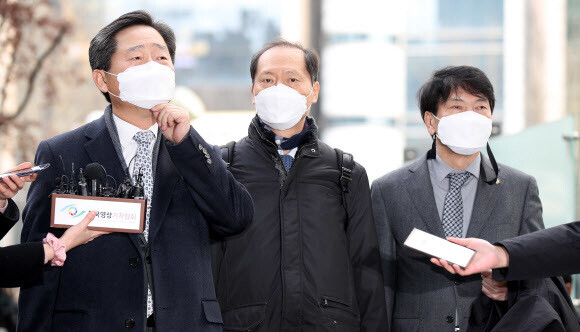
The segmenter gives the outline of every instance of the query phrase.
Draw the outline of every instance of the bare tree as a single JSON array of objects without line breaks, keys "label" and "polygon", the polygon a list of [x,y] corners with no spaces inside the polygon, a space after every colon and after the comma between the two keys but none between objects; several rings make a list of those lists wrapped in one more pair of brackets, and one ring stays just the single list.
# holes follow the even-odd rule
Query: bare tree
[{"label": "bare tree", "polygon": [[[19,127],[16,120],[25,111],[38,84],[39,75],[43,70],[46,60],[60,47],[64,37],[69,33],[71,25],[68,21],[60,18],[53,5],[47,0],[28,1],[0,0],[0,127],[10,124]],[[54,90],[53,80],[47,79],[40,86],[48,98]],[[9,103],[8,96],[14,89],[19,92],[15,102]]]}]

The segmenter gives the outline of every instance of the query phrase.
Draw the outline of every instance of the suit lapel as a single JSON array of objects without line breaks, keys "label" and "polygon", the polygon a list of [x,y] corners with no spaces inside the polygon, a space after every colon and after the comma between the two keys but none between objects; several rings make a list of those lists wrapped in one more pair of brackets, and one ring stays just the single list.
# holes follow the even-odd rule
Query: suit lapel
[{"label": "suit lapel", "polygon": [[482,153],[480,172],[476,194],[471,218],[466,236],[467,237],[478,237],[494,209],[501,189],[501,184],[499,183],[489,184],[485,182],[489,178],[494,178],[494,172],[488,159]]},{"label": "suit lapel", "polygon": [[166,139],[162,137],[159,147],[159,152],[154,187],[152,206],[150,215],[149,238],[150,243],[154,240],[155,236],[160,228],[167,210],[169,206],[175,186],[181,177],[181,176],[170,157],[165,145]]},{"label": "suit lapel", "polygon": [[428,168],[426,156],[423,157],[409,166],[410,175],[407,180],[407,190],[415,207],[420,215],[423,222],[427,227],[430,233],[444,238],[444,233],[440,218],[437,209],[432,185]]},{"label": "suit lapel", "polygon": [[[120,184],[124,177],[124,172],[122,164],[119,159],[112,141],[109,131],[106,126],[104,116],[91,124],[86,130],[85,135],[89,140],[85,145],[85,149],[92,162],[96,162],[102,165],[106,170],[108,175],[112,176],[117,181],[117,185]],[[127,234],[137,249],[141,252],[141,242],[138,234]]]}]

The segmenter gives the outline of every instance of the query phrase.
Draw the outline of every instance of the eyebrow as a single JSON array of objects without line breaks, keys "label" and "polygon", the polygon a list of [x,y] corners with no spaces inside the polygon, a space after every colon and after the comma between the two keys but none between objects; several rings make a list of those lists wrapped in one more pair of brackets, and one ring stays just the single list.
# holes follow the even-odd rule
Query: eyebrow
[{"label": "eyebrow", "polygon": [[[144,45],[143,44],[139,44],[128,48],[127,51],[128,52],[130,52],[135,51],[144,47]],[[169,49],[165,46],[157,43],[154,43],[153,45],[163,50],[167,50]]]},{"label": "eyebrow", "polygon": [[[283,72],[285,73],[283,74],[290,74],[299,75],[301,74],[293,70],[287,70]],[[269,75],[275,76],[275,74],[273,72],[267,71],[259,74],[258,76]]]},{"label": "eyebrow", "polygon": [[[456,97],[454,98],[450,98],[449,101],[451,101],[466,102],[463,99]],[[488,101],[487,98],[480,98],[475,101],[477,102],[484,102]]]},{"label": "eyebrow", "polygon": [[270,75],[274,76],[275,75],[271,72],[268,71],[264,72],[263,72],[258,75],[259,76]]},{"label": "eyebrow", "polygon": [[465,102],[463,99],[456,97],[454,98],[450,98],[449,101],[454,101]]}]

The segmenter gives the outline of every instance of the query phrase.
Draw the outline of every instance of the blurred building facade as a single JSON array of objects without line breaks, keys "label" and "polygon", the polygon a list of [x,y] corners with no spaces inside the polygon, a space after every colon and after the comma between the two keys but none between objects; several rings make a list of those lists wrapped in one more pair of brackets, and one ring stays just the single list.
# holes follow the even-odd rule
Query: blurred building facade
[{"label": "blurred building facade", "polygon": [[[354,154],[356,160],[366,167],[371,180],[423,154],[430,148],[431,140],[421,119],[416,100],[417,91],[434,70],[449,65],[474,65],[487,73],[495,87],[497,101],[494,116],[494,135],[516,135],[533,126],[575,115],[575,131],[579,129],[580,88],[580,0],[434,0],[384,1],[308,0],[287,1],[275,0],[177,0],[167,3],[149,0],[106,1],[57,0],[49,2],[56,13],[72,23],[73,28],[63,43],[63,49],[44,65],[48,68],[57,69],[56,74],[45,74],[40,80],[56,79],[58,87],[49,103],[39,91],[23,116],[39,125],[31,139],[18,140],[18,129],[11,130],[11,138],[2,139],[2,166],[6,168],[33,155],[20,153],[19,145],[27,145],[32,152],[40,140],[81,125],[92,111],[106,107],[105,100],[93,84],[88,59],[89,42],[99,29],[122,14],[142,8],[174,28],[177,39],[176,73],[178,86],[187,89],[203,110],[193,124],[211,143],[220,144],[239,139],[246,133],[247,123],[254,113],[251,103],[249,65],[252,54],[278,35],[314,48],[322,55],[320,101],[312,110],[320,126],[322,139],[332,145]],[[578,175],[579,136],[571,131],[568,142],[575,171]],[[571,180],[578,190],[578,177]],[[511,155],[516,158],[521,151],[514,151]],[[21,92],[15,87],[15,96]]]}]

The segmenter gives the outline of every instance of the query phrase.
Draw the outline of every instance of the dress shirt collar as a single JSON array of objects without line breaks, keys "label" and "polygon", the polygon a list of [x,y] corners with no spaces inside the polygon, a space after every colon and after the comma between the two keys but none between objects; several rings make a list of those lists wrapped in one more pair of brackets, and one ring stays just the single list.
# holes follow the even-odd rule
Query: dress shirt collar
[{"label": "dress shirt collar", "polygon": [[[463,171],[456,170],[443,161],[437,152],[436,159],[432,160],[433,170],[435,174],[436,183],[441,186],[448,187],[448,182],[447,175],[452,172],[457,172],[459,173]],[[479,179],[480,172],[481,156],[480,152],[475,159],[469,164],[465,170],[477,179]]]},{"label": "dress shirt collar", "polygon": [[[115,125],[116,126],[120,142],[122,147],[125,147],[132,142],[136,142],[132,139],[137,132],[144,131],[137,127],[132,124],[125,121],[113,114],[113,117]],[[152,131],[154,135],[154,139],[151,141],[154,142],[156,141],[158,130],[158,124],[154,123],[148,130]]]}]

